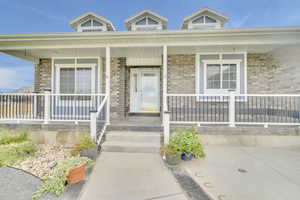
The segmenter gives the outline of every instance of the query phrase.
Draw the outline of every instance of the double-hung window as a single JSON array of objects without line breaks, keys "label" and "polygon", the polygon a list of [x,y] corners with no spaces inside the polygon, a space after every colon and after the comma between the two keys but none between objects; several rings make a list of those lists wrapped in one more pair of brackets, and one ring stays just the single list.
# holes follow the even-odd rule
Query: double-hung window
[{"label": "double-hung window", "polygon": [[241,92],[240,91],[240,82],[239,78],[240,68],[240,60],[204,60],[204,92],[209,94],[214,93],[225,94],[231,91],[235,91],[237,93]]}]

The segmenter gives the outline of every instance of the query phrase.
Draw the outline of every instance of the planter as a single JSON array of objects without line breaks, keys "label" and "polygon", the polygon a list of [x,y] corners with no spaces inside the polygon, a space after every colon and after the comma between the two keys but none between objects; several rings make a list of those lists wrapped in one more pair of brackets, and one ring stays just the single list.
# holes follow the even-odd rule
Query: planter
[{"label": "planter", "polygon": [[79,182],[85,178],[85,172],[86,166],[87,164],[85,163],[81,165],[80,165],[75,168],[74,168],[69,171],[69,175],[67,177],[67,183],[70,184],[74,184]]},{"label": "planter", "polygon": [[176,154],[165,154],[165,158],[166,158],[165,160],[167,164],[172,165],[178,165],[181,161],[178,155]]},{"label": "planter", "polygon": [[194,155],[186,152],[184,154],[183,152],[181,156],[182,160],[187,161],[188,161],[192,160],[193,156]]},{"label": "planter", "polygon": [[87,157],[94,161],[96,160],[98,154],[97,147],[91,147],[93,148],[86,149],[80,152],[80,156],[83,157]]}]

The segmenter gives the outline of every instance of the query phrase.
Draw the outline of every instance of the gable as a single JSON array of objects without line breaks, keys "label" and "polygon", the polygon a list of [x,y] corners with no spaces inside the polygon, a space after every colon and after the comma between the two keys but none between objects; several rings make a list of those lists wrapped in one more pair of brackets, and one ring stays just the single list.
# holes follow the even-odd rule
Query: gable
[{"label": "gable", "polygon": [[71,22],[70,21],[70,26],[74,29],[79,32],[85,32],[104,31],[114,31],[115,29],[112,23],[107,19],[103,17],[92,12],[88,12],[83,15],[79,17],[78,17]]},{"label": "gable", "polygon": [[184,18],[184,20],[182,24],[182,29],[205,29],[218,28],[222,28],[227,21],[228,21],[228,17],[216,11],[209,8],[204,8]]},{"label": "gable", "polygon": [[128,29],[129,30],[153,30],[162,30],[167,29],[167,24],[168,20],[166,18],[159,15],[149,10],[145,10],[127,19],[125,22]]}]

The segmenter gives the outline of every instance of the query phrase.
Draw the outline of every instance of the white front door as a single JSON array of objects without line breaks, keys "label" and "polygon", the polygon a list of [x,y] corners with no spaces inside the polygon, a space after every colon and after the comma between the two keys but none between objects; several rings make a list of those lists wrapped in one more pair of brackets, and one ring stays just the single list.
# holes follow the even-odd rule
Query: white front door
[{"label": "white front door", "polygon": [[160,72],[159,68],[133,68],[135,69],[131,69],[131,73],[130,102],[130,112],[155,113],[159,112],[160,104]]}]

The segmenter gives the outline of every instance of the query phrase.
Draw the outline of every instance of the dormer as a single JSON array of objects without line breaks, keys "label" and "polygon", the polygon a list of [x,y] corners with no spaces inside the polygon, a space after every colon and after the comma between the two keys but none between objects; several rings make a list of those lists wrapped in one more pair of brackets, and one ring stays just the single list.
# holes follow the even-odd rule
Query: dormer
[{"label": "dormer", "polygon": [[111,21],[103,17],[92,12],[88,12],[83,15],[77,18],[70,22],[70,26],[78,32],[94,32],[111,31],[115,31],[115,27],[113,25]]},{"label": "dormer", "polygon": [[224,27],[224,25],[228,20],[229,18],[226,16],[212,9],[206,7],[184,18],[184,20],[181,28],[184,29],[216,29]]},{"label": "dormer", "polygon": [[126,27],[127,25],[128,30],[133,31],[146,31],[163,30],[167,29],[167,25],[168,21],[167,18],[160,16],[160,15],[149,10],[144,10],[133,16],[129,18],[125,21]]}]

